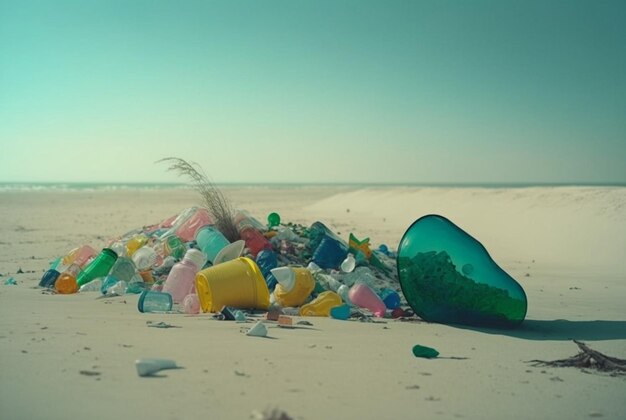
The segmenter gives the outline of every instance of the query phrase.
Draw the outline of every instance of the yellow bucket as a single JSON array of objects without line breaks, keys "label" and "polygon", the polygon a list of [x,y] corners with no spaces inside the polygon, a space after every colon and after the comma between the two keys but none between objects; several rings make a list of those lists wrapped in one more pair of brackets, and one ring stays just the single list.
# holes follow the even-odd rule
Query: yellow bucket
[{"label": "yellow bucket", "polygon": [[225,306],[231,306],[239,308],[258,309],[267,310],[269,306],[269,292],[264,278],[255,262],[247,257],[242,257],[218,264],[201,271],[196,275],[196,289],[199,300],[203,312],[219,312]]}]

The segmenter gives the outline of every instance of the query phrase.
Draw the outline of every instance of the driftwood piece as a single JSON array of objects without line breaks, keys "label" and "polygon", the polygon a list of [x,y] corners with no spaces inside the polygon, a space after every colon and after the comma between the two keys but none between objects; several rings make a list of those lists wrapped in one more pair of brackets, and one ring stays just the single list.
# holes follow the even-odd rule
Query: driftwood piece
[{"label": "driftwood piece", "polygon": [[535,360],[528,361],[535,366],[564,367],[592,368],[596,370],[613,374],[626,374],[626,360],[605,355],[588,347],[585,343],[573,340],[578,346],[581,351],[580,353],[569,358],[551,361]]}]

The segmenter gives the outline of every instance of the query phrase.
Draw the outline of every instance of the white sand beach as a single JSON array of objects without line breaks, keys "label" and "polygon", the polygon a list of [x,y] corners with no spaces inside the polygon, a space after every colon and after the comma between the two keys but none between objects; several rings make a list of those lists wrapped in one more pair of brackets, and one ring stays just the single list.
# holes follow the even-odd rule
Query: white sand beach
[{"label": "white sand beach", "polygon": [[[485,245],[493,259],[525,289],[528,299],[528,314],[520,329],[497,330],[385,319],[375,323],[308,317],[313,326],[284,329],[269,324],[269,338],[249,337],[242,332],[253,325],[213,320],[210,315],[144,314],[137,311],[137,294],[97,300],[97,294],[51,295],[36,287],[50,261],[85,243],[100,250],[109,240],[130,230],[162,220],[200,202],[197,194],[190,190],[50,191],[0,191],[0,419],[248,419],[256,412],[277,408],[293,419],[394,419],[398,418],[485,419],[623,419],[626,414],[626,375],[614,376],[572,368],[536,367],[527,361],[564,359],[578,353],[574,338],[607,355],[626,359],[626,187],[548,187],[516,188],[310,187],[296,188],[253,187],[223,188],[233,203],[263,221],[269,212],[279,212],[283,221],[305,224],[320,220],[346,238],[350,232],[396,249],[405,230],[419,217],[431,213],[444,215]],[[164,371],[156,377],[138,377],[133,361],[147,357],[174,359],[182,369]],[[441,357],[429,360],[415,357],[410,350],[416,343],[438,349]],[[179,328],[148,328],[149,322],[165,322]],[[3,285],[12,276],[18,285]]]}]

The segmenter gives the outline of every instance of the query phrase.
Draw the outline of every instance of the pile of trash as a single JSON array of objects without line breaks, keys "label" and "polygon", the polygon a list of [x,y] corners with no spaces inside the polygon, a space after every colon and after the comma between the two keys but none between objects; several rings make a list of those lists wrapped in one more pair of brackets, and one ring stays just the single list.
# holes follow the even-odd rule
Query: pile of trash
[{"label": "pile of trash", "polygon": [[237,210],[232,218],[240,238],[232,242],[219,230],[207,208],[192,207],[159,223],[134,230],[111,240],[100,252],[88,245],[84,245],[53,261],[38,285],[60,294],[98,292],[104,297],[120,296],[129,293],[139,294],[138,307],[139,312],[183,312],[189,314],[212,313],[218,316],[235,319],[242,316],[241,310],[265,311],[273,315],[328,316],[338,319],[405,316],[406,302],[400,290],[396,266],[396,254],[383,244],[372,250],[368,238],[360,240],[353,234],[345,241],[320,221],[308,226],[282,222],[278,213],[267,215],[267,223],[262,223],[244,210]]}]

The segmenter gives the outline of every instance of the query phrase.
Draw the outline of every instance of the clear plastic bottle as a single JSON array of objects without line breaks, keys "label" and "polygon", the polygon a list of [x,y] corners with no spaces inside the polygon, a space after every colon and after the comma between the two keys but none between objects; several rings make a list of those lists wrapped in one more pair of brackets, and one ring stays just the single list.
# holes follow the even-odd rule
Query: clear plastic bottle
[{"label": "clear plastic bottle", "polygon": [[171,294],[174,303],[181,303],[185,297],[195,291],[195,281],[196,275],[202,268],[206,261],[206,255],[197,249],[189,249],[186,253],[181,262],[175,264],[169,274],[163,286],[163,291]]},{"label": "clear plastic bottle", "polygon": [[151,269],[157,262],[157,253],[152,247],[148,246],[143,246],[133,253],[132,260],[139,271],[145,271]]},{"label": "clear plastic bottle", "polygon": [[124,257],[119,257],[111,269],[109,273],[110,276],[115,277],[117,281],[123,281],[130,282],[133,277],[137,272],[136,267],[134,263],[130,258]]},{"label": "clear plastic bottle", "polygon": [[127,254],[125,255],[131,256],[139,249],[148,243],[149,238],[145,235],[141,234],[135,236],[128,241],[126,245],[127,249]]}]

